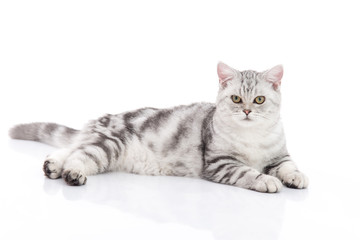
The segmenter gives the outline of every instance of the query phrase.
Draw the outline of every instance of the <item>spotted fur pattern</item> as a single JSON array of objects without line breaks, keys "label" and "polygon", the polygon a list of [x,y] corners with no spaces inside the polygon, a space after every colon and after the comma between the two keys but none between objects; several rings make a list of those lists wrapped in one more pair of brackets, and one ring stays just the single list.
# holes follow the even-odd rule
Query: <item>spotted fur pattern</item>
[{"label": "spotted fur pattern", "polygon": [[[107,114],[86,124],[82,130],[76,130],[53,123],[34,123],[17,125],[9,131],[11,138],[43,142],[61,148],[45,159],[43,170],[46,176],[52,179],[62,178],[70,185],[82,185],[86,183],[87,176],[110,171],[124,171],[137,174],[200,177],[214,182],[233,185],[262,192],[278,192],[284,185],[294,188],[306,188],[308,184],[307,177],[298,170],[288,153],[280,117],[280,83],[282,75],[282,67],[278,66],[265,72],[246,71],[240,72],[222,63],[218,63],[218,70],[220,85],[216,103],[198,103],[166,109],[144,108],[115,115]],[[260,105],[253,103],[256,96],[266,96],[266,101]],[[242,103],[234,103],[231,98],[233,94],[241,97]],[[245,115],[245,108],[251,112]]]}]

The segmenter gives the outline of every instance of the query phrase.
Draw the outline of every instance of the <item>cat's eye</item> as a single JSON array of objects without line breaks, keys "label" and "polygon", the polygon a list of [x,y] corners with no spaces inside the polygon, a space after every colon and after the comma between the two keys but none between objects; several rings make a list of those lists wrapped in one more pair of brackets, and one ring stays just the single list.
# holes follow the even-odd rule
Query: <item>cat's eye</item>
[{"label": "cat's eye", "polygon": [[240,97],[236,95],[232,95],[231,98],[234,103],[242,103],[242,101],[241,97]]},{"label": "cat's eye", "polygon": [[263,96],[259,96],[254,99],[254,103],[261,104],[265,102],[265,97]]}]

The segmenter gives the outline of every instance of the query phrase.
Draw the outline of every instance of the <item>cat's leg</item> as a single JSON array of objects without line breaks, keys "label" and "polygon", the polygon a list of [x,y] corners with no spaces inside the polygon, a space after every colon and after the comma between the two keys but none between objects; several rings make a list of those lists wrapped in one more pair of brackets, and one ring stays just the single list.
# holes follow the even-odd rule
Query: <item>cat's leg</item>
[{"label": "cat's leg", "polygon": [[267,192],[272,193],[280,191],[282,187],[282,183],[275,177],[261,173],[255,169],[248,166],[242,163],[238,160],[230,156],[221,156],[206,160],[204,165],[202,177],[208,180],[215,182],[232,185],[257,191],[262,192]]},{"label": "cat's leg", "polygon": [[60,149],[47,156],[45,162],[44,160],[43,169],[45,176],[46,176],[51,179],[56,179],[61,177],[62,176],[63,166],[66,159],[70,154],[71,150],[69,149]]},{"label": "cat's leg", "polygon": [[295,164],[291,159],[289,155],[285,155],[287,156],[277,158],[275,162],[273,162],[269,165],[264,168],[264,173],[271,175],[278,178],[282,181],[285,186],[292,188],[302,189],[307,187],[309,182],[307,177],[301,172],[298,169]]},{"label": "cat's leg", "polygon": [[87,175],[93,175],[105,172],[110,171],[116,166],[116,162],[119,158],[120,150],[119,145],[113,140],[109,139],[101,142],[100,141],[92,143],[84,144],[73,150],[66,160],[64,164],[62,176],[68,185],[76,186],[85,184],[87,180]]}]

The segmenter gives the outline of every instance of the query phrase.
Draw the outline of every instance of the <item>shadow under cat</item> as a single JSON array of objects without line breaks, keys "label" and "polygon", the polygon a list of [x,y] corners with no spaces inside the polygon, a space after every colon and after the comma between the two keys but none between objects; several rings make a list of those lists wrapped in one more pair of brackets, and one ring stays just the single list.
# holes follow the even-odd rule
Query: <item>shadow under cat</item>
[{"label": "shadow under cat", "polygon": [[277,239],[282,226],[286,200],[303,200],[307,195],[307,190],[301,191],[290,189],[284,189],[280,194],[272,195],[267,195],[230,186],[208,182],[200,179],[192,178],[146,176],[117,172],[91,176],[91,184],[78,188],[70,187],[63,181],[44,179],[44,189],[47,194],[54,195],[61,191],[65,199],[71,201],[89,201],[96,204],[109,206],[117,210],[162,223],[176,223],[197,228],[211,232],[216,239],[250,239],[254,238],[269,239]]}]

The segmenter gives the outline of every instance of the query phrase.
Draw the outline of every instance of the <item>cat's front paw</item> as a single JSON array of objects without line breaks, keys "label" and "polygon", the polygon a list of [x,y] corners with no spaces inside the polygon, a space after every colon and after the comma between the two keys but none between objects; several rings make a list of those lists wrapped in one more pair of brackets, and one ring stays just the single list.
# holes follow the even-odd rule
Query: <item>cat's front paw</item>
[{"label": "cat's front paw", "polygon": [[307,177],[302,173],[296,170],[296,171],[286,174],[282,179],[283,184],[288,187],[291,188],[295,188],[300,189],[307,188],[309,181]]},{"label": "cat's front paw", "polygon": [[85,175],[81,172],[76,170],[65,170],[62,175],[63,178],[68,185],[74,186],[78,186],[86,184],[87,179]]},{"label": "cat's front paw", "polygon": [[280,180],[275,177],[269,175],[261,174],[255,180],[251,188],[252,189],[259,192],[263,192],[272,193],[279,192],[282,188],[283,185]]}]

